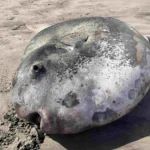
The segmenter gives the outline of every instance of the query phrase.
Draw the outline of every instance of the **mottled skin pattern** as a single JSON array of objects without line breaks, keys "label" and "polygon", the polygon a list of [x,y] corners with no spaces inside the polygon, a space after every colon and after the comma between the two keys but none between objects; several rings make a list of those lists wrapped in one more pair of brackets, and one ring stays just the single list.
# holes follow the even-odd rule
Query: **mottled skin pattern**
[{"label": "mottled skin pattern", "polygon": [[127,113],[141,101],[149,89],[150,77],[150,45],[148,41],[134,29],[122,22],[113,18],[100,18],[85,18],[67,21],[50,27],[43,30],[34,37],[26,48],[22,61],[13,83],[13,102],[19,116],[29,120],[40,125],[42,131],[48,133],[59,133],[64,134],[77,133],[89,128],[106,124],[111,122],[119,118]]}]

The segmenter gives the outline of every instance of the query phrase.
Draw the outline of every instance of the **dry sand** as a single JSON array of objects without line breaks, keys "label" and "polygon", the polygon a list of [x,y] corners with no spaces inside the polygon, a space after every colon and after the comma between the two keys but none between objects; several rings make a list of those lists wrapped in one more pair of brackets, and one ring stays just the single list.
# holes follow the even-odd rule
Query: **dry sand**
[{"label": "dry sand", "polygon": [[[114,0],[116,1],[108,0],[6,0],[0,2],[0,70],[0,119],[2,120],[4,115],[7,111],[11,100],[11,82],[14,74],[20,62],[20,60],[25,48],[32,37],[39,31],[45,27],[66,20],[75,18],[97,16],[105,16],[114,17],[126,22],[134,27],[144,35],[150,35],[150,0]],[[118,121],[111,125],[109,125],[100,129],[91,130],[88,132],[73,136],[66,136],[56,137],[51,136],[51,138],[47,137],[44,142],[45,143],[41,145],[41,149],[46,150],[52,149],[59,150],[69,149],[70,150],[83,149],[87,150],[91,149],[95,150],[102,149],[114,149],[116,148],[121,149],[118,147],[124,146],[122,149],[138,149],[133,146],[137,143],[135,141],[149,135],[150,131],[149,127],[150,123],[150,113],[147,106],[150,104],[148,101],[148,95],[143,102],[130,114],[126,116],[122,119]],[[141,140],[147,144],[139,144],[139,149],[146,150],[150,148],[147,148],[150,142],[149,138],[145,138]],[[134,143],[126,146],[124,145],[134,141]],[[142,146],[140,149],[140,145]]]}]

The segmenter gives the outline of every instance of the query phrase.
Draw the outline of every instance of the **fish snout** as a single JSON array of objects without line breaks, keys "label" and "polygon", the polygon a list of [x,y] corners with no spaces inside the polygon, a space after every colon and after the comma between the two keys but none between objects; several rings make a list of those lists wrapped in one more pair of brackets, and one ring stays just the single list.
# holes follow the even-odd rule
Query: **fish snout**
[{"label": "fish snout", "polygon": [[50,116],[50,113],[45,109],[40,109],[40,110],[28,113],[27,117],[25,119],[32,123],[33,124],[37,125],[37,126],[41,132],[53,134],[57,133],[56,124],[56,122],[53,116]]},{"label": "fish snout", "polygon": [[31,111],[24,106],[21,106],[17,104],[15,104],[15,108],[16,112],[20,118],[22,118],[28,120],[30,123],[35,124],[39,127],[40,127],[41,120],[41,116],[40,113],[39,113],[35,111]]},{"label": "fish snout", "polygon": [[65,118],[63,117],[65,116],[60,116],[58,113],[50,111],[45,107],[41,108],[37,110],[31,111],[24,106],[20,106],[16,108],[16,111],[20,118],[22,118],[28,121],[33,124],[37,125],[38,128],[41,132],[49,134],[68,134],[77,133],[81,126],[79,126],[72,115]]}]

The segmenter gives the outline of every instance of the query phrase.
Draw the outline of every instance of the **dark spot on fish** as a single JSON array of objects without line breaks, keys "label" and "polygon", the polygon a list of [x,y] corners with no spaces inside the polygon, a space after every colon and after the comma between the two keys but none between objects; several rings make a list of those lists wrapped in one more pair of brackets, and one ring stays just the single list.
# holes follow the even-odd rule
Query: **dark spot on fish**
[{"label": "dark spot on fish", "polygon": [[108,108],[103,112],[96,112],[94,113],[92,118],[93,122],[97,122],[97,123],[109,120],[116,119],[118,115],[117,114],[115,111],[109,108]]},{"label": "dark spot on fish", "polygon": [[145,77],[146,76],[142,73],[141,72],[141,77]]},{"label": "dark spot on fish", "polygon": [[116,103],[115,99],[114,101],[113,99],[113,103]]},{"label": "dark spot on fish", "polygon": [[145,88],[148,86],[149,82],[147,85],[145,78],[145,76],[142,72],[141,75],[139,79],[135,80],[135,89],[136,87],[139,91],[138,94],[141,95],[141,94],[145,95]]},{"label": "dark spot on fish", "polygon": [[79,100],[77,98],[77,94],[72,92],[71,90],[65,97],[62,102],[62,105],[66,106],[67,108],[71,108],[79,104]]},{"label": "dark spot on fish", "polygon": [[82,87],[85,85],[81,84],[81,88]]},{"label": "dark spot on fish", "polygon": [[139,78],[140,79],[136,79],[135,82],[135,88],[140,89],[141,87],[141,79]]},{"label": "dark spot on fish", "polygon": [[135,98],[136,94],[136,93],[135,89],[131,89],[128,93],[128,98],[132,100],[133,99]]}]

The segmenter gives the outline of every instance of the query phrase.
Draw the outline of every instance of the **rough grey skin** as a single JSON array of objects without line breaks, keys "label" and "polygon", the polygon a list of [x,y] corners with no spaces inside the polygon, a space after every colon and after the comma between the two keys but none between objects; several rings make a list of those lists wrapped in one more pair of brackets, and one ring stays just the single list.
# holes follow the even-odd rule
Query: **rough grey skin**
[{"label": "rough grey skin", "polygon": [[40,125],[40,127],[43,132],[55,134],[55,133],[64,134],[77,133],[92,127],[105,125],[121,117],[127,113],[141,101],[149,89],[150,77],[150,44],[144,37],[133,28],[118,20],[113,18],[104,18],[94,17],[92,18],[86,18],[71,20],[57,24],[43,30],[34,37],[26,48],[23,58],[13,83],[13,103],[19,116]]}]

